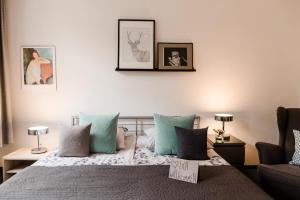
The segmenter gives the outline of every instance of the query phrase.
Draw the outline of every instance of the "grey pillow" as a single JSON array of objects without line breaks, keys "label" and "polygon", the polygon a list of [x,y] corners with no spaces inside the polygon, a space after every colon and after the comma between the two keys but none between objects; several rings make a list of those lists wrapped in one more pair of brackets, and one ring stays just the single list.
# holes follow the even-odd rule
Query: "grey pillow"
[{"label": "grey pillow", "polygon": [[58,151],[58,155],[62,157],[84,157],[89,155],[90,135],[91,124],[87,125],[70,127],[63,127],[61,132],[60,134]]}]

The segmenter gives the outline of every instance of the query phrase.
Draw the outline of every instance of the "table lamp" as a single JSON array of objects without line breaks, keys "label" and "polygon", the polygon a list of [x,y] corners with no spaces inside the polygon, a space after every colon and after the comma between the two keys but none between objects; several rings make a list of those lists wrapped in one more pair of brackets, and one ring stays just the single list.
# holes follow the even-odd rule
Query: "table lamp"
[{"label": "table lamp", "polygon": [[225,114],[221,113],[223,114],[215,114],[215,120],[218,121],[222,121],[222,129],[224,133],[224,140],[228,140],[230,139],[230,135],[225,132],[225,122],[228,122],[233,121],[233,115],[231,114]]},{"label": "table lamp", "polygon": [[37,148],[33,148],[31,151],[32,154],[39,154],[47,152],[47,149],[44,147],[40,147],[40,141],[39,136],[41,135],[48,134],[49,130],[49,128],[45,126],[34,126],[36,127],[32,127],[28,128],[28,135],[35,135],[37,136],[37,140],[38,144]]}]

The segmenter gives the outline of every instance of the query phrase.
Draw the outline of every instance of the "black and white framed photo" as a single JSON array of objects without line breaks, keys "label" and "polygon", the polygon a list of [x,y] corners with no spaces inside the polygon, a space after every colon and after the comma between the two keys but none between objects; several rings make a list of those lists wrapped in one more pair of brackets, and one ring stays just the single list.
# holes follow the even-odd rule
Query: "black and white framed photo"
[{"label": "black and white framed photo", "polygon": [[195,71],[194,67],[193,66],[193,43],[158,43],[158,70],[178,70],[185,71],[183,70],[191,71]]},{"label": "black and white framed photo", "polygon": [[118,22],[118,65],[117,69],[141,69],[139,70],[148,69],[154,69],[154,60],[155,38],[155,20],[119,19]]}]

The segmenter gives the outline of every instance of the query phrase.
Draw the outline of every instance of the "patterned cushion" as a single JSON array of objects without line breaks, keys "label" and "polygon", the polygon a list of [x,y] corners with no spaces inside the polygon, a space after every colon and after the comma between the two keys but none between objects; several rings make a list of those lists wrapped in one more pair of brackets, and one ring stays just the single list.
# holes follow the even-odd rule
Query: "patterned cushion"
[{"label": "patterned cushion", "polygon": [[291,162],[290,160],[290,164],[299,165],[300,165],[300,131],[298,130],[293,130],[294,135],[295,139],[295,151],[293,157]]}]

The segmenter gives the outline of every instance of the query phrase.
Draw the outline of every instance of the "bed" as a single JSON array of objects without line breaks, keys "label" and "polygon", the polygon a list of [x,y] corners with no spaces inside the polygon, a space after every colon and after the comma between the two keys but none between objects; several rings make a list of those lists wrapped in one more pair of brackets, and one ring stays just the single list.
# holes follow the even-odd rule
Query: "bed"
[{"label": "bed", "polygon": [[[207,150],[210,160],[203,161],[199,161],[199,175],[197,184],[188,183],[175,180],[168,178],[169,167],[170,159],[174,156],[160,156],[155,154],[145,147],[136,143],[138,135],[147,125],[147,123],[139,123],[140,118],[129,118],[128,116],[127,120],[133,120],[135,125],[132,131],[138,134],[128,134],[126,138],[126,148],[120,151],[116,154],[93,154],[88,157],[78,158],[62,158],[57,156],[55,151],[51,152],[48,156],[40,160],[8,180],[0,186],[0,199],[99,199],[140,199],[144,200],[157,199],[253,199],[271,199],[268,195],[235,168],[231,166],[212,149]],[[143,122],[148,119],[142,118]],[[141,130],[137,126],[142,126]],[[130,124],[125,125],[130,127]]]}]

